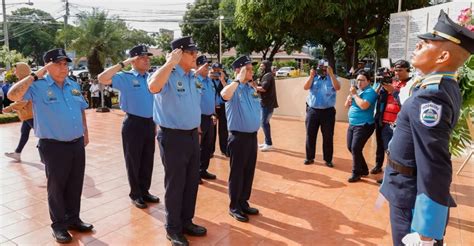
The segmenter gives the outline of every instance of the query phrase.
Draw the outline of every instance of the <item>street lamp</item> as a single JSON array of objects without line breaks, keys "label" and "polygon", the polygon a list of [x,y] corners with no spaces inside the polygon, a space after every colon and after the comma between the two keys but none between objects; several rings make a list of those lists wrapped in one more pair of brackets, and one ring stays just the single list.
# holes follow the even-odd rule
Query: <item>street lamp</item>
[{"label": "street lamp", "polygon": [[221,63],[222,57],[222,21],[224,18],[225,17],[221,15],[220,17],[219,15],[219,63]]},{"label": "street lamp", "polygon": [[[8,26],[7,22],[6,5],[8,5],[4,2],[7,0],[2,0],[2,6],[3,20],[3,24],[4,42],[5,47],[6,45],[7,51],[9,51],[9,43]],[[29,1],[25,3],[17,3],[7,4],[9,5],[26,4],[31,6],[33,3]],[[6,66],[7,70],[10,69],[10,65],[8,61],[6,61]]]}]

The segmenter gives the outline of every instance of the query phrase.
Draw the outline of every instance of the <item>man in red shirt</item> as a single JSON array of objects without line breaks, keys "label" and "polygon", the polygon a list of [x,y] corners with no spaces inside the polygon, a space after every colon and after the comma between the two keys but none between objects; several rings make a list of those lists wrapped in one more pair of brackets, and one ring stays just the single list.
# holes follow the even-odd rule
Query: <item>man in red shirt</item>
[{"label": "man in red shirt", "polygon": [[[375,114],[376,130],[377,147],[376,156],[376,166],[369,172],[373,174],[381,173],[384,160],[385,153],[388,148],[388,144],[393,136],[393,128],[395,125],[396,119],[401,107],[400,101],[398,95],[400,91],[411,78],[409,77],[410,67],[410,63],[404,60],[395,61],[394,67],[395,77],[391,84],[386,84],[382,83],[381,89],[379,91],[379,97],[377,102],[376,115]],[[382,179],[377,181],[381,183]]]}]

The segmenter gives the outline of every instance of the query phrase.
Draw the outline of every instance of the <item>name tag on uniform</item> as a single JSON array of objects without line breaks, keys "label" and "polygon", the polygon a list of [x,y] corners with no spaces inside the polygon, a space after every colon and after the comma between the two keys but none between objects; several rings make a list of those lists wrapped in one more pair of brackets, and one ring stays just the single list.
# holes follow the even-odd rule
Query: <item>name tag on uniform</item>
[{"label": "name tag on uniform", "polygon": [[54,95],[53,91],[49,90],[48,90],[47,94],[48,98],[48,101],[57,101],[57,97]]}]

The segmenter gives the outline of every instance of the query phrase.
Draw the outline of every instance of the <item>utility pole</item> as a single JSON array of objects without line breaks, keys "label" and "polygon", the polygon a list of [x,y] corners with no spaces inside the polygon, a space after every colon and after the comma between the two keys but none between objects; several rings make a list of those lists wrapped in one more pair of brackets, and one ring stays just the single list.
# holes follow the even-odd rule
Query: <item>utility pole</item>
[{"label": "utility pole", "polygon": [[222,21],[224,18],[225,17],[221,15],[220,17],[219,15],[219,53],[218,62],[221,63],[222,57]]},{"label": "utility pole", "polygon": [[64,17],[64,30],[65,34],[64,43],[64,49],[67,50],[67,35],[66,30],[68,23],[68,17],[70,13],[69,10],[69,4],[68,0],[64,0],[65,2],[65,12],[66,10]]},{"label": "utility pole", "polygon": [[[7,53],[9,50],[9,42],[8,29],[7,18],[6,9],[6,5],[5,0],[2,0],[3,25],[4,41],[4,45],[5,45],[7,49]],[[9,70],[10,68],[10,64],[7,59],[6,64],[6,69]]]}]

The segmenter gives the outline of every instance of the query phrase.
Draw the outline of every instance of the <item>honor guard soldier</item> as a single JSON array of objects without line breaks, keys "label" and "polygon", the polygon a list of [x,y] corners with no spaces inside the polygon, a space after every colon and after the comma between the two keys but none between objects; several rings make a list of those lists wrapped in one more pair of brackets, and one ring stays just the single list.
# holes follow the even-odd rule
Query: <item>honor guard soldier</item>
[{"label": "honor guard soldier", "polygon": [[390,203],[390,219],[392,230],[393,245],[443,245],[443,238],[449,216],[449,207],[456,206],[450,194],[450,187],[452,179],[452,165],[448,146],[451,133],[456,124],[459,117],[461,100],[460,90],[456,79],[456,71],[474,51],[474,33],[452,21],[442,10],[438,20],[432,32],[418,36],[421,40],[417,45],[412,58],[412,65],[425,76],[413,84],[411,96],[404,102],[397,119],[395,131],[389,146],[388,164],[380,191]]},{"label": "honor guard soldier", "polygon": [[79,216],[85,166],[85,147],[89,142],[88,138],[87,123],[84,111],[88,106],[81,93],[80,86],[74,81],[68,78],[68,64],[71,60],[63,49],[54,49],[45,53],[43,58],[46,65],[38,71],[28,76],[17,83],[10,89],[8,96],[12,101],[31,100],[33,104],[35,135],[39,138],[38,149],[46,167],[47,181],[48,203],[54,239],[60,243],[68,243],[73,239],[67,230],[74,230],[83,232],[93,230],[93,225],[82,222]]},{"label": "honor guard soldier", "polygon": [[188,240],[184,237],[183,232],[193,236],[204,236],[207,231],[204,227],[194,224],[192,220],[194,216],[198,187],[200,178],[199,174],[200,160],[199,134],[198,129],[201,119],[201,110],[200,106],[202,85],[196,79],[192,69],[196,67],[197,47],[190,36],[177,39],[171,42],[172,51],[167,57],[166,63],[150,77],[148,84],[150,90],[154,94],[154,120],[160,127],[157,138],[159,143],[161,157],[165,172],[165,198],[167,238],[175,245],[188,245]]},{"label": "honor guard soldier", "polygon": [[230,158],[229,193],[230,199],[229,214],[237,220],[246,223],[249,219],[247,215],[255,215],[259,213],[258,209],[250,207],[248,201],[250,197],[256,164],[258,143],[257,145],[257,134],[260,124],[260,118],[261,112],[260,99],[255,87],[250,85],[253,76],[252,63],[250,57],[246,56],[242,56],[235,60],[232,65],[234,70],[237,75],[235,80],[224,88],[221,93],[224,100],[226,100],[226,112],[228,127],[230,134],[228,140],[228,151]]},{"label": "honor guard soldier", "polygon": [[200,177],[203,179],[216,179],[216,175],[212,174],[207,171],[211,157],[214,138],[214,127],[216,120],[215,114],[216,100],[216,89],[214,84],[208,76],[209,70],[209,64],[206,56],[202,55],[196,59],[196,65],[199,67],[196,71],[196,83],[201,85],[202,96],[200,105],[201,109],[201,117],[200,132],[201,136],[200,147]]},{"label": "honor guard soldier", "polygon": [[[129,58],[107,69],[98,76],[99,81],[104,85],[111,85],[120,91],[120,107],[126,114],[122,127],[122,140],[128,179],[130,187],[130,191],[129,196],[136,207],[142,209],[147,208],[146,202],[155,203],[159,203],[159,198],[149,193],[152,177],[154,161],[155,143],[154,138],[156,131],[156,127],[153,120],[153,96],[148,89],[147,80],[149,76],[148,71],[150,68],[150,56],[152,56],[147,47],[143,45],[139,45],[132,48],[129,52]],[[118,72],[130,63],[132,66],[132,70],[128,72]]]}]

